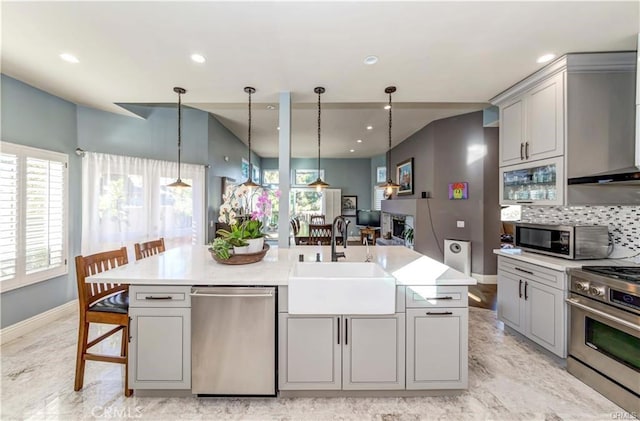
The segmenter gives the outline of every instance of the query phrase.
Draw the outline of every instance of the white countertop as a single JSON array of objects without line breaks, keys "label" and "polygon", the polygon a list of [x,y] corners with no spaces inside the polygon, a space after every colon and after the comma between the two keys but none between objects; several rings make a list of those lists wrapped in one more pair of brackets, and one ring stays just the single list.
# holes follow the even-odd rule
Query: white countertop
[{"label": "white countertop", "polygon": [[513,247],[513,249],[496,249],[492,252],[497,255],[511,258],[545,267],[553,270],[562,271],[567,271],[573,268],[579,268],[583,266],[597,266],[601,265],[606,266],[637,266],[629,260],[617,259],[580,260],[572,260],[553,257],[521,250]]},{"label": "white countertop", "polygon": [[[207,246],[202,246],[184,246],[167,250],[167,251],[87,278],[87,282],[107,282],[144,285],[261,285],[269,286],[287,285],[291,268],[298,260],[299,254],[304,254],[306,263],[315,261],[316,253],[320,253],[322,261],[330,261],[330,246],[298,246],[280,249],[272,245],[262,262],[244,265],[226,265],[218,263],[211,256]],[[477,281],[435,260],[402,246],[386,246],[384,247],[369,247],[374,261],[396,279],[396,285],[475,285]],[[346,253],[346,261],[364,262],[367,248],[363,246],[353,246],[346,249],[339,246],[338,250]]]}]

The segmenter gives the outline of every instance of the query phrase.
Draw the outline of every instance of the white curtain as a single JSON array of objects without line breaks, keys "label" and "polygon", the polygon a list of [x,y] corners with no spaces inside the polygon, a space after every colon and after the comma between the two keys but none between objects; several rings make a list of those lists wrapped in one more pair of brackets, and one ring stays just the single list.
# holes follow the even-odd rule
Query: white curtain
[{"label": "white curtain", "polygon": [[204,244],[205,212],[204,198],[205,186],[205,171],[202,165],[181,164],[181,179],[192,186],[189,188],[174,188],[166,186],[177,179],[178,167],[176,162],[154,160],[139,158],[87,152],[82,160],[82,239],[81,250],[83,255],[120,248],[126,245],[131,260],[133,253],[133,244],[163,237],[167,248],[185,244]]}]

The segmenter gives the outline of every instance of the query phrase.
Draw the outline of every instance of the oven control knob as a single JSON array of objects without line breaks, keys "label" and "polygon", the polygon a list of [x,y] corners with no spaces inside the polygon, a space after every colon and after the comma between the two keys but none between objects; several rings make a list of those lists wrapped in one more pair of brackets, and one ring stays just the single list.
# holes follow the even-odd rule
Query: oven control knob
[{"label": "oven control knob", "polygon": [[604,296],[605,294],[605,288],[601,286],[599,287],[595,286],[591,286],[589,289],[589,294],[593,296]]},{"label": "oven control knob", "polygon": [[588,292],[590,287],[589,282],[579,281],[578,280],[575,284],[576,289],[579,291],[581,291]]}]

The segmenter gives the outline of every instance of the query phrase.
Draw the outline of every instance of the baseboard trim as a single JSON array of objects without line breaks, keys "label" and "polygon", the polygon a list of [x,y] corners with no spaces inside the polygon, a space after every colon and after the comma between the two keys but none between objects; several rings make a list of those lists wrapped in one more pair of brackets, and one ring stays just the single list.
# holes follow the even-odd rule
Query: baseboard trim
[{"label": "baseboard trim", "polygon": [[471,276],[472,278],[476,279],[478,283],[483,284],[497,284],[497,275],[486,275],[474,273],[472,273]]},{"label": "baseboard trim", "polygon": [[31,332],[36,329],[44,326],[57,319],[78,311],[78,300],[75,299],[64,304],[14,324],[6,327],[0,330],[0,345],[3,345],[24,335]]}]

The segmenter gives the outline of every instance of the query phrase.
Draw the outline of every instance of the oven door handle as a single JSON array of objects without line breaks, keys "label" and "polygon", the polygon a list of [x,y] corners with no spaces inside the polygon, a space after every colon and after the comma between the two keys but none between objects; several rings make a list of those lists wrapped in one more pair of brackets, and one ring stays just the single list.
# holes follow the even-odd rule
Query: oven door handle
[{"label": "oven door handle", "polygon": [[634,324],[611,315],[583,304],[575,299],[569,298],[565,300],[569,305],[574,306],[583,310],[591,313],[629,328],[636,331],[640,331],[640,326]]}]

